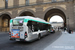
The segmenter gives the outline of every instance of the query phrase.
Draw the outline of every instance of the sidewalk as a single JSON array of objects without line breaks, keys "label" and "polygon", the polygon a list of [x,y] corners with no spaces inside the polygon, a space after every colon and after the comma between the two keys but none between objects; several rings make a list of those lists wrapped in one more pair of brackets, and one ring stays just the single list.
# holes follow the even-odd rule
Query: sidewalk
[{"label": "sidewalk", "polygon": [[59,38],[54,42],[50,45],[43,49],[46,50],[75,50],[75,32],[72,33],[74,34],[70,34],[67,32],[63,32],[62,30],[62,34],[60,38]]},{"label": "sidewalk", "polygon": [[0,32],[0,34],[5,34],[10,32]]}]

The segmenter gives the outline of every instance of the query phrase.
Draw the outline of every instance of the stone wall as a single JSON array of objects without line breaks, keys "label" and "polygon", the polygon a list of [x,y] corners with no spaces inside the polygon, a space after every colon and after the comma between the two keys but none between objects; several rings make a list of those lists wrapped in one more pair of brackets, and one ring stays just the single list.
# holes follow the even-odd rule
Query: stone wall
[{"label": "stone wall", "polygon": [[25,6],[25,0],[19,0],[19,6]]},{"label": "stone wall", "polygon": [[[8,8],[7,9],[2,9],[2,10],[0,10],[0,20],[2,16],[1,16],[2,14],[8,14],[10,16],[10,18],[15,18],[16,16],[19,16],[21,13],[23,13],[23,12],[29,12],[32,13],[35,17],[38,17],[43,19],[45,19],[45,15],[47,14],[47,12],[51,10],[50,15],[49,17],[53,15],[56,15],[57,14],[57,12],[54,11],[52,9],[62,10],[60,12],[62,11],[63,13],[60,14],[60,13],[58,13],[58,15],[61,15],[63,17],[63,19],[66,19],[66,20],[64,20],[66,22],[67,27],[71,28],[71,29],[75,29],[74,25],[75,26],[75,22],[74,21],[75,21],[75,4],[74,5],[75,1],[74,2],[57,2],[57,3],[48,3],[48,4],[42,4],[43,2],[47,0],[36,0],[34,1],[35,0],[29,1],[29,4],[32,4],[34,2],[34,3],[37,3],[36,5],[32,5],[32,6],[25,6],[26,3],[25,3],[25,0],[23,0],[21,1],[21,0],[8,0]],[[5,1],[3,0],[0,1],[0,6],[1,8],[5,7]],[[52,13],[55,12],[55,14],[51,14]],[[23,6],[22,8],[21,6]],[[11,7],[13,7],[12,9]],[[50,2],[52,2],[50,1]],[[1,4],[3,4],[1,5]],[[10,8],[8,9],[8,8]],[[63,14],[65,14],[63,15]],[[66,17],[64,18],[64,17]],[[20,7],[19,6],[20,6]],[[59,12],[59,11],[58,11]],[[50,19],[50,18],[49,18]],[[1,23],[1,22],[0,22]],[[0,25],[1,26],[1,25]]]},{"label": "stone wall", "polygon": [[13,1],[14,0],[8,0],[8,8],[12,8],[14,4]]},{"label": "stone wall", "polygon": [[0,9],[3,8],[5,8],[5,0],[0,0]]}]

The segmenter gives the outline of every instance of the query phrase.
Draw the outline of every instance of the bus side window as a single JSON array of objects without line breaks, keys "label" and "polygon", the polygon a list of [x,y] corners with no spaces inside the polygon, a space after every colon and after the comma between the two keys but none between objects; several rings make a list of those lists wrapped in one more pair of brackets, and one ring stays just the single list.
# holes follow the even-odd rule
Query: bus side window
[{"label": "bus side window", "polygon": [[37,24],[37,30],[40,30],[39,23],[38,21]]},{"label": "bus side window", "polygon": [[47,30],[48,30],[48,24],[44,24],[44,29]]},{"label": "bus side window", "polygon": [[33,32],[38,31],[38,27],[37,22],[33,22],[33,24],[32,24],[34,28],[33,27],[34,30],[35,31]]},{"label": "bus side window", "polygon": [[33,33],[34,31],[34,25],[32,23],[32,29],[31,29]]},{"label": "bus side window", "polygon": [[27,25],[29,29],[32,29],[32,22],[30,21],[29,20]]},{"label": "bus side window", "polygon": [[39,23],[38,26],[40,30],[43,30],[43,23]]}]

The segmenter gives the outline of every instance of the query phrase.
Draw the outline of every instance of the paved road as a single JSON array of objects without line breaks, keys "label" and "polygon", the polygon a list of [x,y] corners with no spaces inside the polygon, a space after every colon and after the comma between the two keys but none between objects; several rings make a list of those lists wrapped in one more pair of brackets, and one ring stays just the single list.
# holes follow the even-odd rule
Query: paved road
[{"label": "paved road", "polygon": [[0,34],[0,50],[44,50],[44,48],[45,48],[56,40],[61,36],[61,32],[57,32],[54,34],[50,34],[43,37],[39,40],[35,40],[34,42],[27,43],[29,42],[19,42],[11,41],[10,42],[9,37],[8,33],[6,34],[7,33]]}]

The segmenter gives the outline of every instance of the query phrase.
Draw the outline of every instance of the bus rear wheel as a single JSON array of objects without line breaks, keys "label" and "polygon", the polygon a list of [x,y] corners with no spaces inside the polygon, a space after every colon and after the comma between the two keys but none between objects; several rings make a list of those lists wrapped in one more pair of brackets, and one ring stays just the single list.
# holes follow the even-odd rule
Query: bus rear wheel
[{"label": "bus rear wheel", "polygon": [[41,38],[41,34],[38,35],[38,40],[42,39]]}]

